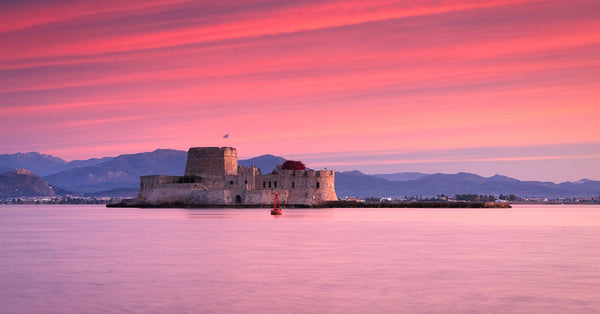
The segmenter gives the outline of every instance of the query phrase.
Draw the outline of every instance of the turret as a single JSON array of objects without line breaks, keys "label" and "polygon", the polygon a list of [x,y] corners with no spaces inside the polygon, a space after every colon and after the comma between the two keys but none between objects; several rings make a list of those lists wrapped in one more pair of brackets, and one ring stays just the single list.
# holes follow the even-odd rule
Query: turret
[{"label": "turret", "polygon": [[185,175],[188,176],[211,177],[215,176],[236,175],[238,174],[238,162],[236,149],[231,147],[198,147],[194,148],[190,148],[188,154]]}]

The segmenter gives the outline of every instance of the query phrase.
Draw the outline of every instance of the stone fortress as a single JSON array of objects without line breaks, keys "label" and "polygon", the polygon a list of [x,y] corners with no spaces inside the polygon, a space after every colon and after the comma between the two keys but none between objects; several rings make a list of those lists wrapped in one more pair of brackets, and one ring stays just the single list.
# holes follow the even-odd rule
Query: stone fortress
[{"label": "stone fortress", "polygon": [[187,162],[184,177],[176,176],[154,175],[140,177],[140,187],[136,203],[147,206],[162,206],[171,204],[188,206],[249,205],[263,206],[273,204],[274,193],[278,194],[282,205],[318,206],[322,202],[338,200],[334,189],[334,171],[328,170],[285,170],[279,166],[270,174],[261,174],[260,169],[254,166],[248,167],[238,166],[237,149],[230,147],[198,147],[189,149],[187,158]]}]

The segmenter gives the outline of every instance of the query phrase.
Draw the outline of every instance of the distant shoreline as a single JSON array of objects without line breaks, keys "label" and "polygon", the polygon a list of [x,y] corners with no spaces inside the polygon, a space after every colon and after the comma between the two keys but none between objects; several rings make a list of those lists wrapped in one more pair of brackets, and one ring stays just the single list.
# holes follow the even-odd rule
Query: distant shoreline
[{"label": "distant shoreline", "polygon": [[[288,205],[282,204],[281,208],[511,208],[510,204],[506,202],[499,203],[493,202],[429,202],[425,201],[421,202],[401,202],[397,203],[377,202],[378,203],[366,202],[332,201],[313,206],[307,205]],[[257,204],[253,205],[249,204],[245,205],[240,204],[236,205],[200,204],[193,205],[180,203],[167,203],[156,205],[151,205],[124,201],[117,203],[107,204],[106,206],[110,208],[271,208],[273,205]]]}]

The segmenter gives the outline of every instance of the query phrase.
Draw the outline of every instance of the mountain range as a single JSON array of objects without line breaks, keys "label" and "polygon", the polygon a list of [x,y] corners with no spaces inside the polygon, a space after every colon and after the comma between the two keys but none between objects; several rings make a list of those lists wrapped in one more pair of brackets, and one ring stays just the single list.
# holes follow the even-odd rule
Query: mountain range
[{"label": "mountain range", "polygon": [[[61,189],[93,196],[133,196],[139,184],[139,176],[156,174],[173,175],[183,175],[185,168],[187,152],[178,150],[159,149],[149,152],[67,162],[60,158],[35,152],[0,155],[0,174],[17,168],[30,170],[32,175],[40,175],[44,181],[56,191]],[[336,172],[336,190],[338,197],[389,197],[398,198],[416,196],[425,196],[465,194],[483,194],[487,195],[512,194],[524,197],[600,197],[600,181],[596,181],[584,179],[576,182],[565,182],[557,184],[551,182],[523,181],[500,175],[485,177],[468,173],[446,174],[429,174],[410,172],[368,175],[357,171]],[[239,160],[239,165],[244,166],[254,165],[260,168],[262,173],[269,173],[277,166],[285,162],[284,158],[271,155],[264,155],[250,159]],[[8,194],[12,186],[18,185],[14,175],[10,180],[0,176],[0,195]],[[30,178],[23,182],[34,182]]]},{"label": "mountain range", "polygon": [[[582,180],[575,182],[565,182],[558,184],[551,182],[529,181],[523,181],[500,175],[495,175],[491,177],[483,177],[478,175],[463,172],[455,174],[425,174],[417,179],[399,181],[401,180],[390,181],[377,176],[366,175],[358,171],[336,172],[336,193],[341,199],[345,196],[364,197],[391,197],[398,198],[416,196],[425,196],[467,194],[490,195],[512,194],[523,197],[600,197],[600,181]],[[397,178],[402,176],[397,174]]]},{"label": "mountain range", "polygon": [[110,190],[118,188],[134,188],[139,186],[139,177],[145,175],[151,175],[158,174],[180,176],[184,174],[187,156],[187,152],[167,149],[159,149],[149,153],[127,154],[108,159],[104,162],[91,165],[73,168],[48,175],[42,177],[51,184],[70,191],[87,192],[94,192]]},{"label": "mountain range", "polygon": [[106,162],[115,158],[115,157],[94,158],[86,160],[76,160],[68,162],[58,157],[53,156],[36,152],[27,152],[29,153],[0,154],[0,171],[4,172],[16,169],[26,169],[40,176],[44,176],[79,167],[93,166],[94,165]]}]

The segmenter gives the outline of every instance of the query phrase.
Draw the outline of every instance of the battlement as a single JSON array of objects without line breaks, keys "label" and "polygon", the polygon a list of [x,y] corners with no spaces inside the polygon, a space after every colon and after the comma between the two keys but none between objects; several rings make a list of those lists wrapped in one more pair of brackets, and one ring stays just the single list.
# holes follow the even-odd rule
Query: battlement
[{"label": "battlement", "polygon": [[316,175],[319,177],[333,177],[335,175],[333,170],[320,170],[316,172]]},{"label": "battlement", "polygon": [[237,157],[237,152],[235,148],[231,147],[193,147],[188,150],[188,156],[190,154],[199,155],[207,157],[209,156],[216,157]]},{"label": "battlement", "polygon": [[281,176],[298,177],[323,177],[321,178],[329,177],[333,177],[334,175],[334,171],[330,170],[321,170],[317,171],[313,170],[277,170],[277,174]]}]

